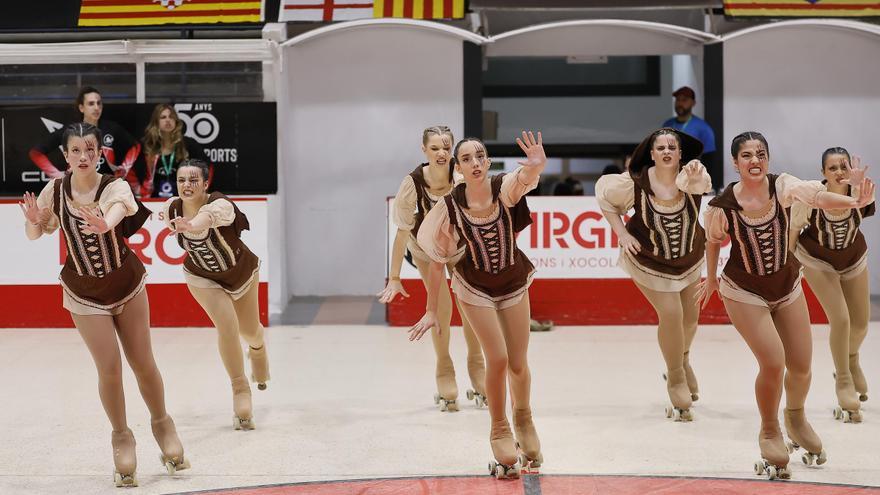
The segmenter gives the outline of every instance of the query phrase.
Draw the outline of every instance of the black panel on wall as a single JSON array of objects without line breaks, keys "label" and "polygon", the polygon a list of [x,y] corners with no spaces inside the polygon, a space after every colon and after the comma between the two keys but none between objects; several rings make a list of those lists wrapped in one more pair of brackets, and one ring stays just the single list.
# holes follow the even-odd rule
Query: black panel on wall
[{"label": "black panel on wall", "polygon": [[724,102],[723,43],[704,44],[704,56],[703,61],[704,69],[705,119],[714,131],[715,135],[716,152],[708,158],[706,165],[712,178],[713,188],[717,191],[724,187],[724,165],[727,161],[727,147],[724,142],[724,133],[723,118]]},{"label": "black panel on wall", "polygon": [[482,91],[482,49],[479,45],[463,40],[463,87],[464,119],[464,136],[483,139]]}]

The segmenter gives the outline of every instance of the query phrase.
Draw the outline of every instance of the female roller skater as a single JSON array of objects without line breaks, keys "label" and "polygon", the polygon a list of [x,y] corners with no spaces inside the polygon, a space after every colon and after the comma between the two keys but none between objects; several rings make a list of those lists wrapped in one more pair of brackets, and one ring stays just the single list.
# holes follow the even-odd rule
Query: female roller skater
[{"label": "female roller skater", "polygon": [[[530,373],[527,360],[530,313],[528,291],[535,270],[530,261],[516,245],[516,234],[532,223],[524,195],[536,187],[546,161],[541,134],[525,133],[516,141],[527,157],[515,172],[487,177],[490,161],[483,143],[473,138],[463,139],[455,147],[456,170],[465,178],[427,214],[417,237],[419,244],[432,261],[428,269],[426,314],[410,331],[410,340],[419,339],[427,331],[439,325],[437,313],[439,295],[443,279],[443,267],[464,247],[466,255],[453,266],[452,287],[459,300],[464,315],[472,325],[487,360],[486,389],[491,420],[490,443],[495,460],[488,466],[497,479],[519,477],[521,467],[538,469],[543,461],[538,437],[531,417],[530,400]],[[508,373],[510,377],[515,441],[506,416]],[[518,457],[517,446],[523,455]]]},{"label": "female roller skater", "polygon": [[[604,215],[618,236],[621,249],[620,265],[631,277],[659,315],[658,340],[667,368],[665,376],[667,391],[673,407],[666,407],[667,417],[680,421],[692,421],[691,402],[698,399],[698,383],[689,362],[689,351],[697,329],[699,310],[693,303],[703,264],[705,248],[705,233],[698,220],[702,194],[711,191],[711,179],[698,158],[702,150],[700,141],[686,134],[670,128],[662,128],[647,136],[634,152],[628,173],[603,175],[596,184],[597,199]],[[636,210],[625,226],[621,218],[633,206]]]},{"label": "female roller skater", "polygon": [[[404,252],[408,249],[424,283],[426,283],[430,259],[417,244],[417,235],[424,218],[437,201],[452,189],[454,171],[451,156],[453,137],[451,130],[445,126],[435,126],[424,129],[422,139],[422,150],[428,160],[403,179],[395,199],[392,219],[398,228],[393,247],[389,279],[385,288],[378,294],[380,303],[390,303],[398,293],[405,297],[410,295],[403,289],[400,279],[400,273]],[[440,326],[432,330],[431,336],[436,356],[435,376],[437,387],[435,403],[440,404],[440,411],[457,411],[459,407],[457,402],[458,392],[452,359],[449,352],[450,338],[450,323],[452,315],[452,300],[448,290],[440,289],[437,313]],[[468,400],[474,400],[479,408],[486,400],[484,389],[485,369],[483,355],[476,337],[463,312],[459,311],[468,352],[467,360],[472,389],[467,390]],[[464,253],[462,248],[446,263],[450,275],[455,264]]]},{"label": "female roller skater", "polygon": [[[700,285],[697,301],[704,306],[713,292],[719,291],[730,319],[757,359],[760,368],[755,384],[756,398],[761,418],[761,426],[758,440],[762,459],[754,464],[756,474],[767,474],[769,478],[790,479],[789,454],[801,446],[807,451],[801,458],[806,463],[823,464],[827,459],[821,440],[805,418],[804,405],[811,381],[811,336],[809,316],[801,285],[800,264],[789,252],[787,239],[790,228],[790,208],[793,203],[801,202],[818,209],[860,209],[869,203],[874,187],[868,179],[862,182],[859,199],[823,190],[819,182],[805,182],[787,174],[769,174],[769,147],[764,136],[756,132],[746,132],[735,137],[730,147],[734,166],[742,180],[731,184],[719,196],[710,201],[706,216],[708,278]],[[731,254],[719,281],[717,274],[720,245],[728,237],[732,240]],[[786,393],[785,427],[791,441],[786,447],[778,421],[778,410],[784,384]]]},{"label": "female roller skater", "polygon": [[25,231],[31,241],[61,228],[66,241],[68,254],[60,276],[63,293],[63,303],[90,352],[97,368],[99,395],[112,427],[111,440],[115,465],[114,480],[117,487],[137,486],[135,440],[127,424],[118,338],[151,416],[152,431],[162,453],[160,458],[170,474],[190,467],[172,420],[166,411],[163,382],[152,353],[149,324],[149,305],[144,285],[146,273],[143,264],[123,241],[149,217],[149,211],[138,206],[128,183],[97,172],[97,163],[101,154],[102,135],[97,127],[83,123],[67,126],[62,137],[63,152],[70,169],[63,177],[50,181],[36,198],[31,193],[25,194],[21,207],[26,218]]},{"label": "female roller skater", "polygon": [[164,208],[164,218],[169,228],[177,234],[178,243],[189,254],[184,264],[184,274],[189,290],[211,319],[218,331],[218,347],[232,385],[234,418],[233,425],[235,429],[252,430],[255,426],[252,413],[251,390],[245,371],[239,336],[248,343],[253,379],[263,391],[269,378],[268,362],[264,338],[264,330],[259,319],[258,290],[259,286],[259,260],[240,239],[241,231],[249,229],[248,220],[229,198],[218,192],[208,193],[209,166],[203,161],[190,159],[182,162],[177,171],[176,186],[180,196],[167,199]]},{"label": "female roller skater", "polygon": [[[829,319],[831,355],[835,366],[835,387],[838,403],[834,411],[835,418],[848,422],[862,422],[859,399],[867,400],[867,383],[859,365],[859,349],[867,334],[870,308],[870,294],[868,289],[867,246],[859,227],[863,218],[874,214],[875,206],[874,201],[862,208],[829,210],[815,209],[802,203],[795,203],[792,208],[792,242],[796,244],[795,255],[804,267],[804,275]],[[866,170],[860,167],[860,160],[856,156],[852,161],[846,149],[837,147],[826,150],[822,157],[822,172],[825,178],[822,183],[827,191],[857,198],[860,193],[859,188]]]}]

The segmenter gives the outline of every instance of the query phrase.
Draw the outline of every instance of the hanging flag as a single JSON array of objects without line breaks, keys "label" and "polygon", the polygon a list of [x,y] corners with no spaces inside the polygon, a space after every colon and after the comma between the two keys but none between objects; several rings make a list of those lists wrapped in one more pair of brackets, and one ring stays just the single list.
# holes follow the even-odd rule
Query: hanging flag
[{"label": "hanging flag", "polygon": [[464,17],[465,11],[465,0],[374,0],[374,17],[385,17],[427,19],[460,19]]},{"label": "hanging flag", "polygon": [[292,21],[312,21],[325,22],[372,18],[452,19],[464,18],[465,9],[465,0],[282,0],[279,15],[279,22]]},{"label": "hanging flag", "polygon": [[82,27],[91,26],[127,26],[173,24],[251,23],[262,22],[263,0],[81,0],[78,25]]},{"label": "hanging flag", "polygon": [[730,0],[724,2],[725,14],[731,16],[760,16],[783,17],[853,17],[880,16],[880,2],[876,0]]},{"label": "hanging flag", "polygon": [[292,21],[315,21],[324,22],[372,18],[374,6],[372,0],[283,0],[280,7],[279,22]]}]

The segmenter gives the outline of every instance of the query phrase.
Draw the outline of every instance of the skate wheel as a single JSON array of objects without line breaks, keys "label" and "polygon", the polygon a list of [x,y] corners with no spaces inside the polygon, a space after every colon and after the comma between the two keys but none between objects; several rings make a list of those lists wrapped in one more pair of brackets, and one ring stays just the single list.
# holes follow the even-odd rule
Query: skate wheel
[{"label": "skate wheel", "polygon": [[816,458],[815,463],[816,461],[816,465],[821,465],[827,462],[827,455],[826,453],[823,449]]},{"label": "skate wheel", "polygon": [[446,411],[449,412],[455,412],[459,411],[459,408],[456,400],[452,400],[450,401],[446,401]]},{"label": "skate wheel", "polygon": [[494,461],[490,461],[488,464],[488,471],[490,475],[494,475],[495,469],[495,465]]},{"label": "skate wheel", "polygon": [[667,406],[665,409],[665,412],[666,418],[673,418],[674,412],[672,407]]},{"label": "skate wheel", "polygon": [[467,399],[470,400],[474,400],[475,396],[475,394],[474,390],[468,389],[466,392]]},{"label": "skate wheel", "polygon": [[769,480],[773,480],[776,479],[777,475],[777,471],[776,467],[771,465],[766,468],[766,472]]},{"label": "skate wheel", "polygon": [[683,421],[682,412],[680,409],[674,408],[673,411],[673,420],[677,422]]},{"label": "skate wheel", "polygon": [[176,468],[174,463],[170,461],[165,461],[165,466],[166,470],[169,475],[174,475],[176,472]]},{"label": "skate wheel", "polygon": [[850,411],[848,411],[844,410],[843,412],[842,410],[842,417],[844,422],[847,423],[851,423],[852,421],[852,415]]},{"label": "skate wheel", "polygon": [[434,399],[435,405],[439,404],[441,399],[441,397],[438,392],[434,394]]},{"label": "skate wheel", "polygon": [[837,407],[832,410],[832,411],[834,419],[838,420],[841,419],[842,413],[841,408],[839,407]]},{"label": "skate wheel", "polygon": [[122,475],[121,473],[114,471],[114,483],[116,487],[138,487],[138,482],[136,476],[136,472],[129,475]]},{"label": "skate wheel", "polygon": [[786,443],[786,446],[789,454],[791,454],[795,452],[799,447],[799,445],[792,441]]},{"label": "skate wheel", "polygon": [[759,461],[754,463],[753,468],[756,475],[762,475],[764,472],[764,465],[762,461]]},{"label": "skate wheel", "polygon": [[810,467],[813,463],[813,455],[808,453],[804,453],[801,457],[802,462],[806,465]]}]

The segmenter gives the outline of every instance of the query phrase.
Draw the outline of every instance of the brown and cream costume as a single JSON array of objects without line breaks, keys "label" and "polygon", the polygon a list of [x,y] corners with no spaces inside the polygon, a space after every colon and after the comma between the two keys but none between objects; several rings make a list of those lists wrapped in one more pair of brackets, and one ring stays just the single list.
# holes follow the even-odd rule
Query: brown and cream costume
[{"label": "brown and cream costume", "polygon": [[771,310],[779,309],[795,301],[802,294],[801,279],[801,265],[789,250],[790,208],[797,201],[814,207],[818,193],[823,189],[820,183],[813,181],[802,181],[788,174],[775,175],[768,174],[770,201],[764,213],[757,217],[745,215],[734,194],[734,183],[730,184],[720,195],[710,201],[706,213],[707,236],[710,241],[721,242],[729,236],[732,244],[729,258],[721,274],[719,291],[722,296],[739,302],[767,307]]},{"label": "brown and cream costume", "polygon": [[[199,209],[196,215],[203,213],[207,214],[211,220],[210,226],[204,230],[177,234],[178,243],[188,255],[184,263],[184,273],[187,284],[200,288],[216,288],[224,290],[234,299],[238,299],[245,294],[258,277],[260,260],[241,240],[241,231],[249,229],[249,223],[245,215],[223,193],[215,192],[210,194],[208,202]],[[183,216],[183,200],[177,197],[168,199],[164,206],[166,225],[171,228],[170,220]]]},{"label": "brown and cream costume", "polygon": [[689,181],[686,171],[681,170],[676,179],[676,185],[683,194],[672,204],[658,201],[652,192],[647,167],[634,177],[628,173],[603,175],[596,184],[597,201],[602,210],[615,215],[625,215],[632,207],[636,211],[626,224],[626,230],[638,241],[641,248],[636,257],[621,248],[620,266],[640,285],[659,292],[678,292],[699,280],[705,252],[705,233],[698,221],[702,195],[711,190],[711,178],[704,169],[697,181]]},{"label": "brown and cream costume", "polygon": [[538,185],[538,177],[530,184],[520,183],[520,168],[513,173],[496,175],[490,179],[494,208],[487,217],[475,217],[468,212],[464,183],[459,184],[425,216],[418,234],[418,243],[426,255],[436,262],[446,263],[455,257],[463,248],[466,254],[455,265],[452,277],[452,288],[458,299],[467,304],[492,308],[499,310],[516,305],[527,291],[535,272],[534,266],[516,244],[516,234],[526,228],[531,222],[530,214],[524,195]]},{"label": "brown and cream costume", "polygon": [[42,189],[36,204],[41,208],[48,208],[54,214],[43,228],[43,233],[50,234],[60,227],[65,239],[68,253],[59,278],[63,289],[63,307],[76,315],[116,315],[122,312],[125,304],[139,294],[144,288],[146,272],[142,263],[125,243],[124,220],[105,234],[89,234],[81,231],[84,221],[77,210],[84,207],[91,208],[98,207],[105,215],[116,203],[125,206],[126,216],[136,216],[139,207],[128,184],[121,179],[116,179],[108,175],[102,175],[93,202],[86,204],[74,202],[71,187],[71,174],[66,174],[63,179],[52,180]]},{"label": "brown and cream costume", "polygon": [[[862,219],[873,215],[875,211],[875,202],[862,208],[845,210],[842,215],[833,215],[830,211],[814,208],[801,203],[795,203],[792,207],[792,230],[800,233],[796,240],[795,255],[803,265],[814,269],[838,274],[842,280],[849,280],[861,274],[867,267],[867,247],[865,239],[859,228]],[[853,196],[853,188],[848,187],[847,195]],[[824,180],[822,190],[827,190]]]},{"label": "brown and cream costume", "polygon": [[[430,263],[430,257],[424,253],[417,241],[417,236],[421,225],[426,215],[442,197],[432,194],[424,176],[424,168],[428,164],[420,164],[412,172],[404,178],[395,197],[392,213],[392,220],[399,230],[409,231],[409,236],[407,242],[407,248],[415,259]],[[463,246],[450,260],[454,263],[464,254]]]}]

